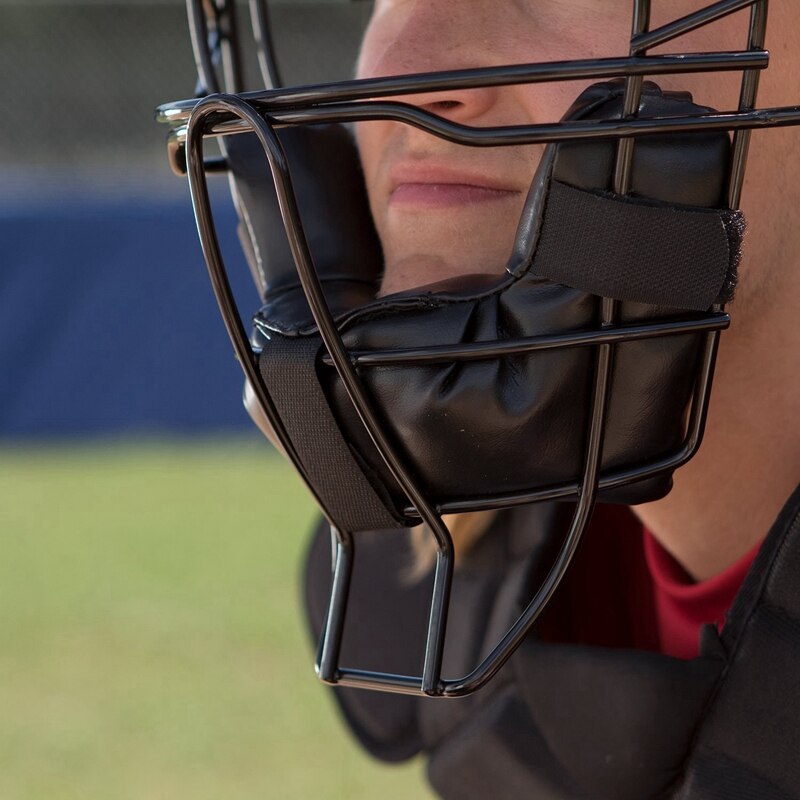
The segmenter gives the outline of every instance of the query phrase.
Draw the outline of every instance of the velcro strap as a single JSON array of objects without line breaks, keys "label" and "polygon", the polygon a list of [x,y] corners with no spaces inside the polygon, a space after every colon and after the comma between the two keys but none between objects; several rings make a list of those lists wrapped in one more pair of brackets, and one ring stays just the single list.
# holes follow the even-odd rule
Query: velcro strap
[{"label": "velcro strap", "polygon": [[324,508],[339,529],[351,532],[405,527],[392,513],[388,492],[384,502],[366,475],[344,438],[331,412],[317,375],[316,360],[321,344],[319,336],[286,338],[275,334],[263,347],[259,361],[260,370],[270,395],[307,475]]},{"label": "velcro strap", "polygon": [[744,230],[742,212],[666,205],[642,198],[592,193],[553,180],[550,188],[540,236],[531,270],[534,274],[596,295],[672,308],[703,311],[732,299]]}]

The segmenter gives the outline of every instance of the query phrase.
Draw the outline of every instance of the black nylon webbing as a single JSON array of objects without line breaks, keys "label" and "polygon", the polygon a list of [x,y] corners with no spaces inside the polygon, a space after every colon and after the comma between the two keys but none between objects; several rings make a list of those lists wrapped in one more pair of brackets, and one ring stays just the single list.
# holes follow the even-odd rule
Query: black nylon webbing
[{"label": "black nylon webbing", "polygon": [[592,193],[553,180],[550,188],[540,237],[531,270],[535,274],[593,294],[617,299],[690,310],[707,310],[713,303],[731,300],[744,225],[741,213],[722,210],[668,206],[634,198]]},{"label": "black nylon webbing", "polygon": [[264,347],[259,360],[260,370],[274,404],[314,488],[327,511],[340,529],[351,532],[403,527],[388,510],[354,458],[333,417],[317,376],[316,358],[321,342],[319,337],[286,338],[276,334]]}]

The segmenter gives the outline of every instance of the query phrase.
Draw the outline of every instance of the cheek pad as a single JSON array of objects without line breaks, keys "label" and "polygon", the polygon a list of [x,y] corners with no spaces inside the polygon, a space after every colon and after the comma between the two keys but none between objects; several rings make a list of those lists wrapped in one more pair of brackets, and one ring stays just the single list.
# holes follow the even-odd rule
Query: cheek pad
[{"label": "cheek pad", "polygon": [[[489,360],[420,366],[388,366],[363,369],[361,374],[374,408],[426,491],[438,501],[521,492],[578,480],[582,472],[594,371],[594,349],[583,347]],[[343,334],[346,346],[354,351],[427,345],[431,342],[457,344],[573,332],[597,327],[598,305],[595,296],[527,275],[507,290],[469,304],[443,304],[437,308],[385,316],[352,326]],[[613,368],[602,466],[606,470],[644,463],[678,448],[683,438],[685,413],[691,394],[699,346],[697,334],[618,344]],[[322,368],[321,376],[345,435],[378,473],[385,469],[334,371]],[[632,503],[661,497],[672,486],[669,474],[617,490],[605,498]],[[655,308],[623,303],[621,322],[662,319]]]}]

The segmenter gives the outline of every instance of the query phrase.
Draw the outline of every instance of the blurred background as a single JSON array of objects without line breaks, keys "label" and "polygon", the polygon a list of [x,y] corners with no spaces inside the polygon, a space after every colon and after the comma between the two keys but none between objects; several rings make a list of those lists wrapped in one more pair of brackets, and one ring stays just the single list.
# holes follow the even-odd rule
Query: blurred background
[{"label": "blurred background", "polygon": [[[193,95],[195,75],[183,4],[178,0],[0,0],[0,72],[4,77],[0,154],[0,798],[99,798],[427,798],[418,764],[389,768],[372,764],[353,744],[313,674],[311,648],[300,613],[297,578],[314,509],[299,482],[252,429],[240,404],[240,374],[213,300],[198,245],[185,182],[168,172],[163,131],[152,120],[156,104]],[[368,4],[357,3],[339,38],[347,51],[337,76],[300,46],[310,26],[332,31],[328,3],[279,3],[274,12],[287,33],[277,43],[300,79],[347,76]],[[222,181],[213,187],[217,218],[237,289],[249,311],[258,304],[234,237],[234,216]]]}]

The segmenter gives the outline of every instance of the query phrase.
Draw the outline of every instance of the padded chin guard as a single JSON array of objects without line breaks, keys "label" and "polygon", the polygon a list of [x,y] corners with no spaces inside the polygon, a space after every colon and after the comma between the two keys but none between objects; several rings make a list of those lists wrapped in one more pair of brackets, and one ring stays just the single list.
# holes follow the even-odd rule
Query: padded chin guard
[{"label": "padded chin guard", "polygon": [[[379,248],[371,223],[356,153],[344,129],[319,127],[281,131],[314,260],[346,347],[352,351],[458,345],[597,330],[600,325],[600,295],[620,299],[619,324],[683,319],[731,297],[742,230],[741,216],[723,210],[730,153],[729,135],[717,132],[644,137],[634,147],[630,195],[611,194],[616,142],[595,140],[549,146],[530,192],[506,275],[500,278],[448,284],[375,299],[381,268]],[[386,434],[432,503],[496,497],[581,481],[594,378],[595,348],[585,346],[460,362],[359,368],[359,375]],[[246,137],[234,137],[229,159],[245,231],[245,247],[264,290],[265,304],[254,320],[254,344],[261,348],[260,372],[319,497],[340,527],[356,530],[417,523],[402,512],[409,505],[360,420],[334,367],[323,365],[321,343],[289,253],[271,183]],[[605,472],[642,465],[676,451],[682,444],[703,334],[681,334],[615,345],[601,471]],[[589,87],[566,115],[571,119],[612,118],[621,116],[623,84],[614,82]],[[673,116],[703,111],[685,94],[665,93],[646,83],[640,110],[642,116]],[[671,487],[671,474],[662,474],[600,495],[604,501],[638,503],[662,497]]]}]

